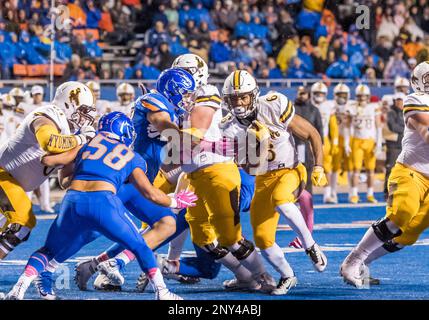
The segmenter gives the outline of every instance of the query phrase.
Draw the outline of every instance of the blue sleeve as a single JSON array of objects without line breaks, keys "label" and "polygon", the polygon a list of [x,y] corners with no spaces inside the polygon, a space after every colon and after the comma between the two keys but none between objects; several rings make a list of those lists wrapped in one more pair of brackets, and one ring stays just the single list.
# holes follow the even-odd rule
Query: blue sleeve
[{"label": "blue sleeve", "polygon": [[170,115],[172,122],[174,119],[174,112],[175,108],[173,104],[169,102],[166,98],[159,93],[155,92],[151,92],[144,95],[138,98],[136,102],[136,109],[138,109],[145,113],[150,112],[148,111],[155,112],[166,112]]},{"label": "blue sleeve", "polygon": [[131,174],[134,170],[134,169],[138,168],[142,169],[145,173],[146,175],[147,171],[147,165],[146,161],[142,158],[142,156],[137,153],[134,153],[135,155],[133,159],[132,159],[130,172],[128,173]]}]

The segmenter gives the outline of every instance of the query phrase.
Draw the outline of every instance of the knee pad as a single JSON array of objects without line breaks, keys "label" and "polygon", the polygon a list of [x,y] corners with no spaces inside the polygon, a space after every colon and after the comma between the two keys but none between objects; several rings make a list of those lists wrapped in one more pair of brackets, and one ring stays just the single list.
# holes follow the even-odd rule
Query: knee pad
[{"label": "knee pad", "polygon": [[246,239],[243,239],[238,242],[238,243],[240,246],[240,248],[233,252],[232,253],[237,259],[238,260],[242,260],[247,258],[255,249],[255,248],[254,244],[250,241]]},{"label": "knee pad", "polygon": [[217,243],[212,243],[208,245],[205,245],[202,249],[208,253],[214,260],[218,260],[224,258],[229,252],[229,250],[228,249],[221,246]]},{"label": "knee pad", "polygon": [[388,218],[384,218],[375,222],[372,226],[373,229],[376,235],[381,241],[386,242],[387,242],[398,236],[402,234],[402,233],[401,229],[394,233],[390,231],[387,225],[387,224],[390,220]]},{"label": "knee pad", "polygon": [[0,248],[6,255],[10,252],[17,246],[21,243],[27,241],[30,235],[31,231],[28,227],[25,227],[16,223],[14,223],[7,227],[7,228],[0,236]]},{"label": "knee pad", "polygon": [[383,248],[387,251],[392,253],[400,250],[404,248],[404,246],[397,243],[391,240],[383,244]]}]

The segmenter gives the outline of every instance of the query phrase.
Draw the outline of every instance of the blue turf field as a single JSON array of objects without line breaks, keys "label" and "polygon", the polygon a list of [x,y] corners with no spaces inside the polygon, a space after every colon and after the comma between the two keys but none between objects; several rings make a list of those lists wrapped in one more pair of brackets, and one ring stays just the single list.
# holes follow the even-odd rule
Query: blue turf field
[{"label": "blue turf field", "polygon": [[[429,252],[429,232],[423,234],[417,245],[386,257],[372,265],[371,270],[372,275],[381,278],[382,285],[360,290],[344,284],[338,274],[340,264],[351,248],[363,235],[370,222],[383,216],[385,210],[383,205],[369,206],[365,204],[354,206],[341,203],[333,209],[318,205],[315,212],[316,227],[314,233],[316,241],[325,248],[325,252],[329,260],[327,270],[321,274],[314,271],[308,257],[301,251],[287,248],[288,243],[294,238],[294,234],[281,224],[277,237],[278,244],[287,251],[286,256],[298,278],[298,286],[282,297],[273,297],[263,294],[228,292],[222,290],[222,281],[232,277],[231,273],[223,267],[218,278],[214,280],[204,280],[194,285],[183,285],[171,280],[168,281],[169,287],[187,299],[222,299],[226,300],[237,299],[397,299],[429,299],[429,267],[423,257]],[[98,254],[111,243],[106,239],[100,238],[80,251],[58,274],[57,285],[67,287],[56,292],[64,299],[153,299],[153,292],[141,294],[134,291],[135,282],[140,272],[137,263],[133,263],[128,266],[125,274],[126,282],[121,293],[109,293],[94,291],[80,292],[72,281],[74,265],[78,259]],[[20,247],[8,257],[6,261],[0,262],[0,292],[7,292],[12,287],[22,270],[28,256],[43,244],[44,238],[53,219],[39,219],[38,224],[29,241]],[[245,235],[251,239],[251,233],[248,214],[242,214],[242,222]],[[38,298],[35,289],[30,288],[25,298],[32,299]],[[185,249],[185,254],[192,254],[193,247],[188,239]],[[276,278],[278,277],[272,268],[267,267]],[[316,204],[320,203],[321,197],[316,195]],[[345,202],[345,195],[339,200]],[[159,251],[165,253],[166,247]]]}]

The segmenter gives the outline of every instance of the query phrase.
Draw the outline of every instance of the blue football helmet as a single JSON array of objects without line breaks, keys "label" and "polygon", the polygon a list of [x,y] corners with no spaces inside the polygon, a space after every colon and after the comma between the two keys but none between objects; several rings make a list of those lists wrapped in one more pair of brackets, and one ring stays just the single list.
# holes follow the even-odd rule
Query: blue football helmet
[{"label": "blue football helmet", "polygon": [[104,115],[99,119],[98,127],[98,131],[106,134],[106,136],[115,140],[119,141],[129,147],[133,144],[136,137],[136,134],[134,126],[132,122],[124,113],[115,111]]},{"label": "blue football helmet", "polygon": [[167,98],[177,109],[177,113],[180,115],[187,111],[186,109],[186,105],[188,101],[185,101],[184,96],[188,94],[192,94],[196,90],[196,86],[195,81],[192,75],[188,72],[182,69],[178,68],[171,68],[163,71],[158,78],[156,85],[157,91]]}]

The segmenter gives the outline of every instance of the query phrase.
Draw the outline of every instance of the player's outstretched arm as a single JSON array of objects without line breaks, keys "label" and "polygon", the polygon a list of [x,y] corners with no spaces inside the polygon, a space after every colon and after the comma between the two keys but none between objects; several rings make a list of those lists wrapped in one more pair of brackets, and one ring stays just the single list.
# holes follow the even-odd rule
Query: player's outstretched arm
[{"label": "player's outstretched arm", "polygon": [[183,209],[183,208],[195,206],[194,202],[198,199],[193,192],[187,191],[181,191],[171,197],[167,195],[162,191],[158,189],[151,184],[143,170],[139,168],[135,168],[130,176],[130,180],[143,196],[151,201],[163,206],[178,209]]}]

